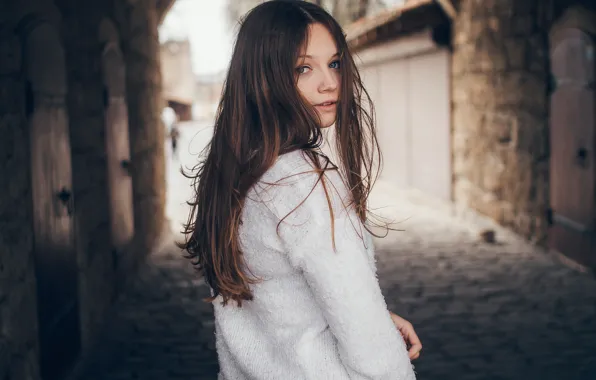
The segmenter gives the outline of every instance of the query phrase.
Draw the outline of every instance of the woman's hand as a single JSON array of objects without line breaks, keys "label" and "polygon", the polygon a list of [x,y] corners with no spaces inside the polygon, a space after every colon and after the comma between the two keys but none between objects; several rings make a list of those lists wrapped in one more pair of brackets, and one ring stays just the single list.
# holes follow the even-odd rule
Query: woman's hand
[{"label": "woman's hand", "polygon": [[411,323],[390,311],[390,315],[393,322],[395,326],[401,334],[405,341],[407,347],[410,360],[414,360],[419,358],[422,347],[421,342],[416,333]]}]

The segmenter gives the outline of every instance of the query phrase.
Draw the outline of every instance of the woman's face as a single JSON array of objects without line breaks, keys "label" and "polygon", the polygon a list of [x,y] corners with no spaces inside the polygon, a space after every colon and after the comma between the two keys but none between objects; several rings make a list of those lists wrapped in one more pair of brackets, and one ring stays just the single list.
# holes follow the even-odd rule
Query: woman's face
[{"label": "woman's face", "polygon": [[309,26],[308,44],[300,56],[296,65],[297,81],[298,90],[307,103],[313,106],[320,118],[322,128],[326,128],[334,124],[336,120],[337,108],[340,87],[339,54],[334,39],[327,29],[322,25],[317,23]]}]

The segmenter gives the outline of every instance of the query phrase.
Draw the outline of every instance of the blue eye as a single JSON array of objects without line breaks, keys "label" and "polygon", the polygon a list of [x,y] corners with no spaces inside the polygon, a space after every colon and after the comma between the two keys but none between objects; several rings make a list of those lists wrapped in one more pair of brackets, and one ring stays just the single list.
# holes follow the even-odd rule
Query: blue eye
[{"label": "blue eye", "polygon": [[306,70],[310,70],[311,69],[307,66],[301,66],[296,69],[296,70],[298,74],[304,74],[308,71]]},{"label": "blue eye", "polygon": [[335,69],[339,69],[340,67],[340,61],[338,60],[334,61],[328,66],[331,68]]}]

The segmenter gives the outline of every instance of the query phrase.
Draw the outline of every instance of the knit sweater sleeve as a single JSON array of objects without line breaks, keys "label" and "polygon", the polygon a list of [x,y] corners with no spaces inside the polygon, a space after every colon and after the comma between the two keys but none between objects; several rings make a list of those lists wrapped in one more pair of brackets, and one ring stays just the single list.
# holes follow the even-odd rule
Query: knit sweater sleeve
[{"label": "knit sweater sleeve", "polygon": [[326,176],[325,183],[331,199],[327,198],[322,182],[318,181],[318,175],[308,166],[300,165],[283,171],[288,179],[273,188],[272,206],[280,221],[278,232],[292,265],[302,272],[337,342],[337,347],[341,360],[352,379],[415,380],[413,368],[408,357],[404,341],[392,322],[376,276],[375,270],[370,264],[362,226],[353,213],[347,212],[341,197],[342,184],[337,174]]}]

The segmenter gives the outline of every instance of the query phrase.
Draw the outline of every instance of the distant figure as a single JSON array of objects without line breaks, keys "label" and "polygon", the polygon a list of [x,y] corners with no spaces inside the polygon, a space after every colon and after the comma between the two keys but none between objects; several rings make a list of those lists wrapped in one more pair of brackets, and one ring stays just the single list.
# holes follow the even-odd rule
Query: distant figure
[{"label": "distant figure", "polygon": [[178,157],[177,152],[177,142],[179,138],[180,134],[178,127],[176,122],[174,122],[171,127],[169,136],[171,141],[172,155],[173,159]]},{"label": "distant figure", "polygon": [[170,107],[168,106],[163,108],[161,116],[162,121],[167,131],[169,131],[177,120],[177,117],[175,111]]}]

